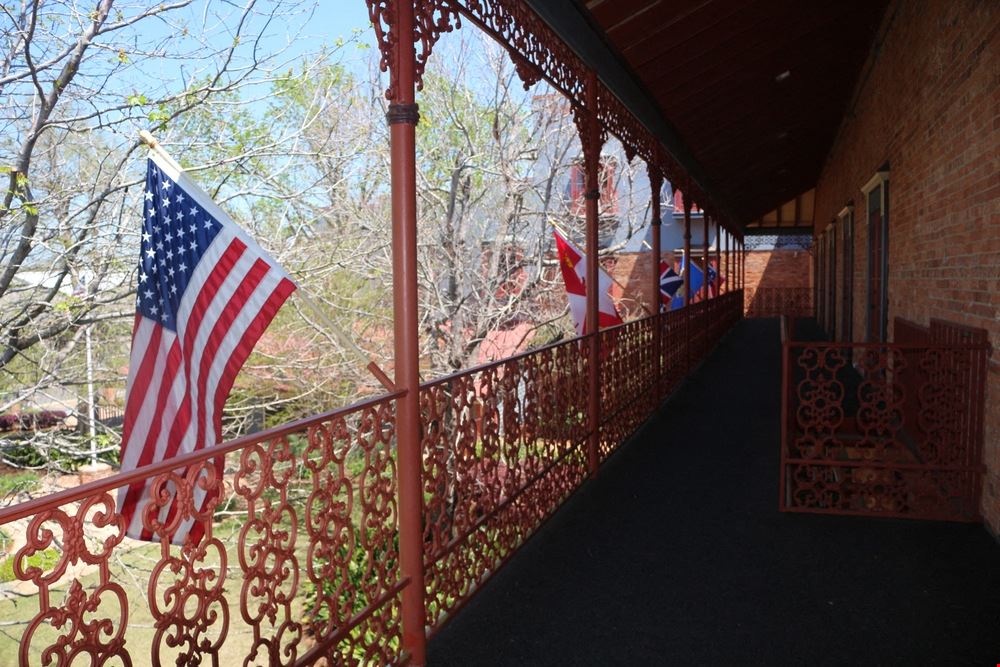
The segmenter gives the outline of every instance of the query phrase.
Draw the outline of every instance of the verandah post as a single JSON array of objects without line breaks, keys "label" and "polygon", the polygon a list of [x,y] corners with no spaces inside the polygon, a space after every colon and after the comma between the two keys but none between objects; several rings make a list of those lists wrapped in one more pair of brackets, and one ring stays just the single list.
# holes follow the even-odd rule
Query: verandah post
[{"label": "verandah post", "polygon": [[726,290],[727,295],[733,289],[735,281],[735,276],[732,276],[730,258],[730,240],[731,236],[727,228],[726,230],[724,239],[725,243],[725,274],[727,277],[726,286]]},{"label": "verandah post", "polygon": [[702,300],[706,302],[709,298],[709,239],[710,225],[708,212],[702,206],[703,218],[703,271]]},{"label": "verandah post", "polygon": [[662,375],[661,360],[661,310],[660,282],[661,234],[661,203],[660,199],[663,180],[662,172],[655,166],[647,164],[647,170],[651,189],[652,225],[652,262],[651,291],[650,295],[652,312],[655,313],[653,339],[653,369],[657,400],[659,400],[660,379]]},{"label": "verandah post", "polygon": [[746,290],[747,286],[746,277],[746,250],[744,240],[742,237],[740,240],[740,284],[744,294],[744,303],[746,303]]},{"label": "verandah post", "polygon": [[723,233],[722,226],[716,217],[715,265],[716,265],[716,297],[721,296],[722,290],[722,281],[723,273],[721,255],[722,233]]},{"label": "verandah post", "polygon": [[691,370],[691,335],[690,311],[689,307],[691,296],[690,282],[691,256],[691,219],[692,201],[688,192],[682,191],[682,198],[684,213],[684,280],[682,284],[685,327],[685,341],[686,357],[685,375]]},{"label": "verandah post", "polygon": [[[401,575],[409,583],[401,592],[402,649],[410,656],[409,664],[421,667],[426,664],[426,643],[422,528],[421,447],[419,399],[419,359],[416,174],[415,129],[420,116],[415,100],[416,58],[414,39],[397,38],[392,46],[393,58],[389,64],[393,84],[387,118],[390,129],[391,154],[392,252],[395,385],[406,393],[397,400],[397,471],[399,506],[399,552]],[[393,4],[392,28],[397,36],[414,35],[414,0],[400,0]]]},{"label": "verandah post", "polygon": [[600,437],[600,336],[598,291],[599,287],[598,225],[599,219],[599,181],[600,155],[603,142],[602,130],[598,118],[597,77],[595,72],[589,70],[585,84],[584,106],[574,107],[574,116],[582,146],[585,176],[585,240],[587,261],[586,270],[586,331],[589,360],[588,367],[588,422],[590,426],[587,454],[590,474],[596,475],[599,465],[598,452]]}]

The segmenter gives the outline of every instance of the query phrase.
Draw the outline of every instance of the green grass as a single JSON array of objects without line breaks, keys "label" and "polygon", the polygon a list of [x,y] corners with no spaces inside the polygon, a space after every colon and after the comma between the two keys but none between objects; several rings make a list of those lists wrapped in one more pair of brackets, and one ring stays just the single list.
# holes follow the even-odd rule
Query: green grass
[{"label": "green grass", "polygon": [[[47,571],[54,567],[58,562],[60,558],[60,554],[55,548],[49,548],[28,557],[23,565],[24,570],[34,566],[40,567],[43,571]],[[16,580],[13,569],[15,559],[12,554],[0,559],[0,583],[12,582]]]},{"label": "green grass", "polygon": [[29,471],[19,471],[8,474],[0,474],[0,497],[16,492],[33,488],[38,483],[42,476],[40,473]]}]

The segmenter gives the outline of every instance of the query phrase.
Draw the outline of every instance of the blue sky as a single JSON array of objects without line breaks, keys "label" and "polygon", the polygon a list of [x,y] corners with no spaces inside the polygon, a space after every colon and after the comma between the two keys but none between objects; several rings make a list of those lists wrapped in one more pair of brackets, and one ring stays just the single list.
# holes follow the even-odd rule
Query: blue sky
[{"label": "blue sky", "polygon": [[348,36],[354,28],[362,28],[365,32],[366,41],[374,46],[374,33],[370,26],[367,5],[364,0],[324,0],[319,3],[313,24],[318,27],[325,27],[325,32],[330,35]]}]

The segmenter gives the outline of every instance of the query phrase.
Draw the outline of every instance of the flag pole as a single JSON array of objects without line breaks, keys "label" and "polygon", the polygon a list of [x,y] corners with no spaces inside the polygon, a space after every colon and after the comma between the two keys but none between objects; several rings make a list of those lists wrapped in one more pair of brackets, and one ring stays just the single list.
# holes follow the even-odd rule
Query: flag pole
[{"label": "flag pole", "polygon": [[[384,371],[338,326],[326,315],[316,302],[300,284],[296,283],[298,297],[314,314],[319,321],[329,329],[335,339],[343,346],[348,349],[356,356],[358,361],[380,382],[387,391],[394,392],[397,388]],[[170,156],[157,139],[148,130],[140,130],[139,135],[142,142],[153,152],[179,172],[185,172],[180,164]]]},{"label": "flag pole", "polygon": [[184,171],[180,164],[170,156],[155,137],[151,133],[146,130],[140,130],[139,135],[142,142],[146,144],[149,148],[179,172]]},{"label": "flag pole", "polygon": [[[627,293],[629,291],[626,286],[609,273],[605,271],[605,274],[610,278],[613,283],[622,289],[623,293]],[[561,235],[566,239],[569,240],[569,235],[553,220],[549,219],[548,222]],[[654,314],[641,298],[636,300],[648,316]]]}]

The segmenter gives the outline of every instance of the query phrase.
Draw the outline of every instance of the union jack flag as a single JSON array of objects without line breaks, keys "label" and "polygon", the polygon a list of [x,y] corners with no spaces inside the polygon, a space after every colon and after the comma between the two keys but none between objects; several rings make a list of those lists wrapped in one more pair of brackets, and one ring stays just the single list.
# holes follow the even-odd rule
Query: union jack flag
[{"label": "union jack flag", "polygon": [[[243,230],[182,172],[154,154],[148,161],[137,293],[137,309],[133,330],[120,461],[122,472],[216,445],[221,440],[221,413],[236,376],[265,328],[296,287],[285,271]],[[152,480],[142,480],[119,490],[118,507],[127,523],[127,534],[137,539],[153,539],[143,525],[143,515],[148,504]],[[182,544],[186,537],[199,541],[203,527],[189,516],[182,516],[171,536],[172,543]],[[159,521],[169,526],[183,509],[177,506],[175,488],[170,490],[174,497],[160,509]],[[195,485],[195,509],[200,512],[215,500]],[[220,475],[223,462],[221,457],[214,462]]]}]

